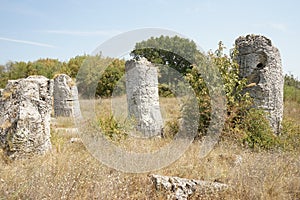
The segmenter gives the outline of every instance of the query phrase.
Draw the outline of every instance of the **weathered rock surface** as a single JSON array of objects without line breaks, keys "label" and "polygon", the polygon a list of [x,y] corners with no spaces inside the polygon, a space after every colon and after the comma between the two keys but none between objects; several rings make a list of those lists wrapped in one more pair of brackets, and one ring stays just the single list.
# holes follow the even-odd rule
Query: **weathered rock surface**
[{"label": "weathered rock surface", "polygon": [[261,35],[248,35],[245,37],[238,37],[235,42],[238,52],[237,60],[240,66],[240,77],[248,79],[248,87],[245,91],[249,93],[252,98],[253,96],[255,107],[264,109],[269,115],[267,116],[270,122],[272,128],[276,134],[280,134],[281,125],[283,114],[283,88],[284,80],[279,50],[273,46],[271,40]]},{"label": "weathered rock surface", "polygon": [[31,76],[25,79],[13,80],[9,81],[0,98],[0,145],[8,156],[12,158],[20,158],[29,156],[33,154],[42,154],[51,149],[50,134],[50,116],[52,107],[52,103],[53,81],[50,80],[42,76]]},{"label": "weathered rock surface", "polygon": [[230,187],[227,185],[222,183],[205,181],[199,180],[193,180],[182,178],[157,175],[151,175],[152,181],[154,183],[156,190],[160,191],[164,191],[168,193],[168,195],[167,199],[172,200],[186,200],[193,195],[197,194],[198,197],[207,197],[211,196],[212,197],[216,195],[221,192],[228,190]]},{"label": "weathered rock surface", "polygon": [[141,132],[144,137],[150,137],[160,135],[163,127],[163,122],[159,104],[158,83],[158,77],[157,68],[149,62],[144,58],[140,58],[140,60],[131,60],[126,62],[126,89],[127,95],[128,109],[130,117],[133,117],[137,125],[137,130]]},{"label": "weathered rock surface", "polygon": [[53,93],[54,103],[54,116],[56,117],[60,116],[67,117],[72,117],[76,115],[81,115],[78,97],[78,91],[76,86],[72,79],[67,75],[64,74],[60,74],[54,77],[54,89]]}]

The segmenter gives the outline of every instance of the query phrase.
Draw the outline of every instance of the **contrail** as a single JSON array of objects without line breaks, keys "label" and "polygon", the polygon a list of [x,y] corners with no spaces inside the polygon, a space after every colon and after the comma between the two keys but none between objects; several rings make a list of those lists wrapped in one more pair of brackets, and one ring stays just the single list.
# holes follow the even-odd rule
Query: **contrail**
[{"label": "contrail", "polygon": [[121,31],[115,30],[101,30],[89,31],[85,31],[67,30],[46,30],[41,32],[56,34],[68,35],[81,36],[97,36],[95,35],[110,36],[115,35],[121,33]]},{"label": "contrail", "polygon": [[0,40],[12,42],[19,43],[27,44],[37,46],[52,48],[55,48],[55,46],[43,43],[34,42],[32,41],[20,40],[8,38],[2,37],[0,37]]}]

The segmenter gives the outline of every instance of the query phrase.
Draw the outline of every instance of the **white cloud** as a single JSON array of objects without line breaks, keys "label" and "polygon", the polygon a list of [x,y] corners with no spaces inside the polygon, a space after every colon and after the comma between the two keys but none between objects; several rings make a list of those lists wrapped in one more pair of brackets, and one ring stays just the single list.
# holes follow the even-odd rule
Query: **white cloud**
[{"label": "white cloud", "polygon": [[112,36],[121,33],[121,31],[113,30],[103,30],[87,31],[69,30],[47,30],[43,31],[40,32],[42,32],[54,34],[68,35],[81,36],[94,36],[98,35],[107,36]]},{"label": "white cloud", "polygon": [[18,43],[26,44],[35,46],[46,47],[51,48],[55,48],[55,46],[48,44],[31,41],[23,40],[14,39],[10,38],[0,37],[0,40],[5,41],[13,42]]}]

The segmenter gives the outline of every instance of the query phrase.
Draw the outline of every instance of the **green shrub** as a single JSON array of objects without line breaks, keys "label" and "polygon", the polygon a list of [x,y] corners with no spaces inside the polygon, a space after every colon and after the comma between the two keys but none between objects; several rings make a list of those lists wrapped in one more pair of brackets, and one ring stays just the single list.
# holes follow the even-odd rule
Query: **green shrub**
[{"label": "green shrub", "polygon": [[242,139],[244,144],[252,149],[272,149],[279,146],[279,141],[278,137],[274,134],[272,130],[269,122],[267,118],[266,117],[266,113],[262,110],[252,108],[248,112],[242,121],[243,122],[239,125],[242,130],[243,130],[244,134],[243,139]]},{"label": "green shrub", "polygon": [[158,84],[158,89],[160,98],[161,97],[174,97],[174,94],[173,93],[167,84]]},{"label": "green shrub", "polygon": [[99,125],[103,134],[109,139],[113,141],[119,141],[123,139],[126,139],[128,134],[127,134],[125,125],[122,125],[116,121],[112,114],[108,116],[99,118]]},{"label": "green shrub", "polygon": [[173,120],[171,121],[167,121],[165,124],[163,133],[163,137],[169,139],[173,139],[176,134],[178,133],[179,129],[179,124],[177,120]]}]

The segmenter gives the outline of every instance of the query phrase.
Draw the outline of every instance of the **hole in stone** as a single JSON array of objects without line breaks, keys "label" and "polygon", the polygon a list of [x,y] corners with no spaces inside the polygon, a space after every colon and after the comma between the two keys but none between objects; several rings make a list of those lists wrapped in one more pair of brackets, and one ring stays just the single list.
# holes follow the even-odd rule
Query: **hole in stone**
[{"label": "hole in stone", "polygon": [[259,63],[256,67],[259,69],[261,69],[265,67],[265,65],[261,63]]}]

